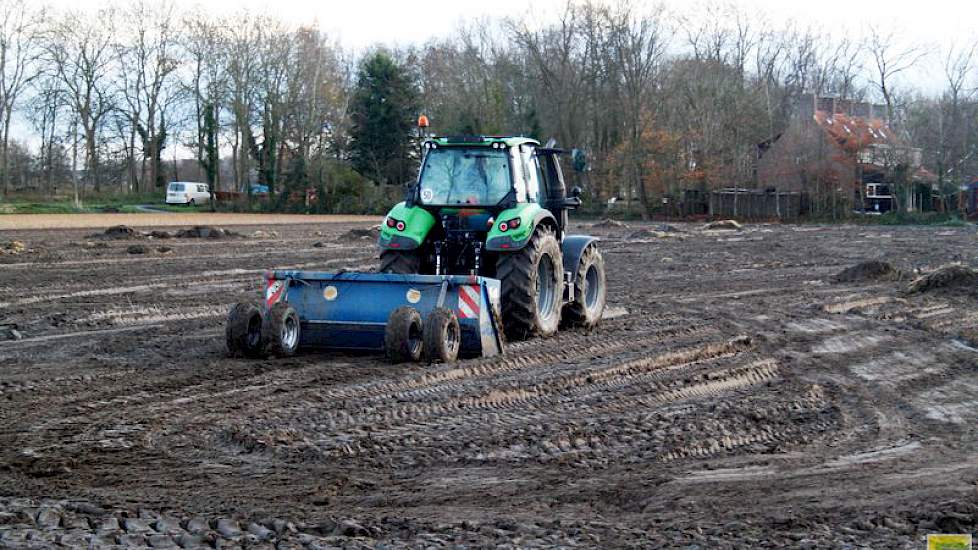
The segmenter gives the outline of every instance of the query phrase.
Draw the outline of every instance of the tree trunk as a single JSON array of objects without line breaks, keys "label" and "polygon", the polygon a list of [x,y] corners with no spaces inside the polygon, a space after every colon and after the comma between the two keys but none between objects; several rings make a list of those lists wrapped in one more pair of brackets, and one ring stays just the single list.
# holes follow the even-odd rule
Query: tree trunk
[{"label": "tree trunk", "polygon": [[12,111],[12,106],[8,106],[5,110],[4,117],[4,122],[2,138],[2,143],[0,143],[0,169],[2,169],[3,185],[4,194],[8,194],[10,181],[9,172],[9,139],[10,123]]},{"label": "tree trunk", "polygon": [[88,175],[93,184],[93,191],[96,193],[100,192],[100,186],[98,170],[97,145],[94,127],[85,129],[85,133],[87,156],[86,163],[88,166],[89,173]]},{"label": "tree trunk", "polygon": [[134,124],[130,130],[130,137],[128,147],[128,166],[130,189],[135,193],[139,193],[139,184],[138,175],[136,170],[135,157],[135,142],[136,134],[135,127]]}]

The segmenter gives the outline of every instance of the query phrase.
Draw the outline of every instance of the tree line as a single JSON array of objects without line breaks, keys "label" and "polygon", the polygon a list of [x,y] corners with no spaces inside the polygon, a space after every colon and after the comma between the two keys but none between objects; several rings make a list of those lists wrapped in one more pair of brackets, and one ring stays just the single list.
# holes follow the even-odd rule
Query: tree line
[{"label": "tree line", "polygon": [[[271,199],[283,202],[308,188],[317,188],[321,207],[361,211],[372,186],[396,186],[409,180],[418,160],[415,118],[425,112],[438,134],[522,134],[586,150],[591,161],[586,183],[593,204],[615,199],[646,216],[654,212],[663,196],[677,194],[680,189],[752,186],[758,145],[777,137],[788,126],[800,96],[811,93],[885,104],[892,126],[910,143],[923,149],[924,164],[949,185],[977,174],[978,111],[974,44],[939,52],[905,42],[895,31],[869,26],[853,37],[833,35],[800,21],[776,29],[763,15],[723,2],[700,5],[694,18],[653,3],[570,1],[546,24],[530,18],[468,20],[446,37],[402,48],[378,46],[358,56],[315,26],[293,26],[267,15],[243,13],[223,18],[178,10],[170,3],[139,0],[92,13],[49,10],[26,0],[0,0],[0,181],[4,194],[26,189],[52,194],[76,187],[84,193],[153,191],[187,170],[216,189],[248,193],[254,184],[267,185]],[[907,74],[922,63],[943,68],[941,84],[925,87],[906,84]],[[196,160],[189,169],[177,159],[191,155]],[[16,118],[27,132],[11,132]]]}]

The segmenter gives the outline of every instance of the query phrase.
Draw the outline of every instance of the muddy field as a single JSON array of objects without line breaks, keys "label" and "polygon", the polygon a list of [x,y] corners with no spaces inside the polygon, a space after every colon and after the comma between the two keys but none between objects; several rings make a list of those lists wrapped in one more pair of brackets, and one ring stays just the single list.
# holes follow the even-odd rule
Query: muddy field
[{"label": "muddy field", "polygon": [[[20,240],[24,246],[0,255],[0,546],[242,546],[263,548],[483,546],[923,548],[926,533],[975,533],[978,505],[978,296],[965,286],[906,292],[912,278],[953,260],[978,267],[976,228],[746,225],[742,230],[704,230],[701,225],[578,227],[602,236],[609,281],[609,316],[598,329],[512,345],[504,358],[465,361],[451,366],[388,366],[374,356],[313,355],[260,361],[228,359],[224,351],[223,322],[229,303],[257,298],[260,274],[268,268],[369,270],[376,264],[373,239],[347,233],[368,224],[325,223],[270,227],[235,227],[230,238],[91,239],[92,229],[0,231],[0,241]],[[835,278],[845,267],[882,258],[897,270],[869,268]]]}]

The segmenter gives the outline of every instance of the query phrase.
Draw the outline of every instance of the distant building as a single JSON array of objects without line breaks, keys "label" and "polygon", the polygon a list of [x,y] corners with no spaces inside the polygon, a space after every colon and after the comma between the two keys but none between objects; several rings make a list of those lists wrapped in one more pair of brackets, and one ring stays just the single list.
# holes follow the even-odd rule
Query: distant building
[{"label": "distant building", "polygon": [[[795,114],[782,134],[758,146],[757,180],[760,187],[791,191],[804,191],[815,197],[835,196],[851,203],[853,209],[884,213],[899,205],[908,210],[917,210],[930,201],[930,186],[936,178],[921,167],[921,149],[908,146],[889,125],[884,106],[806,94],[800,98]],[[899,183],[924,183],[923,194],[918,185],[905,185],[906,195],[894,196]]]}]

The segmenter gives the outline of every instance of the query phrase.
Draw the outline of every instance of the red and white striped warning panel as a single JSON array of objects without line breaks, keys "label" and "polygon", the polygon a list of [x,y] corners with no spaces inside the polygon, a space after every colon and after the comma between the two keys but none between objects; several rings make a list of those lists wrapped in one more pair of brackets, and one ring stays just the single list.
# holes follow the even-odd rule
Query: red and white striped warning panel
[{"label": "red and white striped warning panel", "polygon": [[266,289],[266,305],[270,307],[279,301],[285,289],[284,281],[279,280],[268,280],[268,285]]},{"label": "red and white striped warning panel", "polygon": [[475,319],[479,317],[480,311],[480,287],[471,285],[463,285],[458,287],[458,294],[459,298],[458,303],[458,318]]}]

